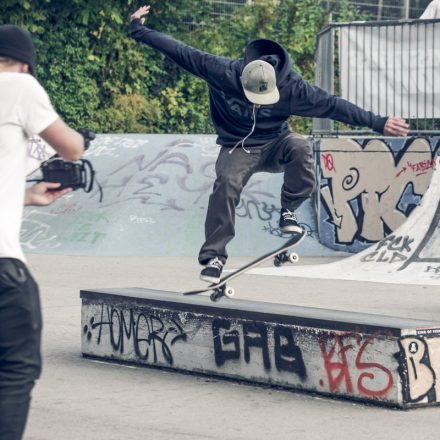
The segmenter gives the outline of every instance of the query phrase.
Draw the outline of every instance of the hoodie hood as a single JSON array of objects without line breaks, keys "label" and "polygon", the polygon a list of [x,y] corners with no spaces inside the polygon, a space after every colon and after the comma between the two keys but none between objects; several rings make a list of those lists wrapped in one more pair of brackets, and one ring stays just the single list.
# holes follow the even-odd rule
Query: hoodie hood
[{"label": "hoodie hood", "polygon": [[260,59],[267,62],[273,66],[275,70],[277,78],[277,86],[281,87],[288,77],[292,69],[292,63],[289,55],[285,49],[281,45],[274,41],[269,39],[257,39],[250,42],[245,48],[244,61],[244,65],[256,60]]}]

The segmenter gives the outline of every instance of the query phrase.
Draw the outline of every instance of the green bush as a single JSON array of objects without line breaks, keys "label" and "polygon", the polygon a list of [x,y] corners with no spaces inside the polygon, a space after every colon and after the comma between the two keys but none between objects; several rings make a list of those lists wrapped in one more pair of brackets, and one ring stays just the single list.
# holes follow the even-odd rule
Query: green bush
[{"label": "green bush", "polygon": [[[147,46],[138,44],[128,37],[129,14],[140,6],[132,0],[73,0],[67,3],[63,0],[2,0],[0,23],[14,23],[32,31],[38,52],[37,76],[48,92],[57,110],[69,124],[75,127],[87,126],[99,132],[208,133],[214,132],[209,116],[209,106],[206,83],[185,72],[165,57]],[[213,18],[210,13],[212,5],[210,0],[180,0],[176,2],[151,0],[152,9],[147,19],[148,25],[207,52],[230,57],[240,57],[247,42],[260,37],[275,39],[288,49],[296,68],[308,81],[313,81],[314,70],[313,59],[317,34],[328,18],[330,11],[325,11],[318,0],[254,0],[251,6],[235,8],[240,12],[229,18]],[[310,129],[310,121],[303,118],[292,118],[291,123],[295,130],[306,132]],[[359,18],[347,5],[343,19],[350,18],[350,13]]]},{"label": "green bush", "polygon": [[160,103],[157,99],[149,99],[140,95],[134,94],[132,95],[118,95],[111,105],[97,111],[93,119],[96,125],[96,130],[107,133],[136,133],[143,132],[154,133],[158,132],[156,123],[162,119],[162,111]]}]

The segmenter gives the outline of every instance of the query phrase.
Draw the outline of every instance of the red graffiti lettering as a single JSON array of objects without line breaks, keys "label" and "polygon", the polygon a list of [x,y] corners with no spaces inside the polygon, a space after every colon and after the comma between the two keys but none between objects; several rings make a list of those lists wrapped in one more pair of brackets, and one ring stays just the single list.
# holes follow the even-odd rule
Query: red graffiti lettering
[{"label": "red graffiti lettering", "polygon": [[412,163],[408,161],[407,162],[408,165],[411,169],[416,175],[416,176],[424,174],[430,170],[435,168],[435,159],[425,159],[427,160],[423,160],[416,163]]},{"label": "red graffiti lettering", "polygon": [[[325,340],[324,341],[325,336],[319,338],[319,343],[322,355],[323,355],[325,368],[328,380],[330,392],[334,392],[339,389],[341,383],[345,381],[345,388],[348,393],[352,393],[352,383],[348,364],[346,356],[346,351],[352,348],[352,345],[344,346],[341,336],[334,336],[332,341],[330,350],[327,351]],[[336,361],[333,360],[336,351],[337,351],[336,355],[340,358]],[[339,348],[338,351],[335,349]]]},{"label": "red graffiti lettering", "polygon": [[[392,374],[389,369],[376,362],[363,362],[362,358],[367,347],[372,341],[380,336],[379,332],[373,334],[368,336],[362,344],[362,334],[355,332],[342,332],[339,334],[330,334],[321,335],[319,339],[319,345],[323,357],[325,370],[327,375],[330,392],[334,392],[340,389],[341,385],[345,383],[345,390],[348,394],[353,392],[353,387],[352,374],[347,359],[347,351],[356,349],[353,344],[345,344],[343,339],[350,337],[355,339],[356,343],[360,347],[355,359],[355,363],[356,373],[360,373],[357,379],[357,387],[359,394],[368,397],[381,397],[386,395],[394,385]],[[387,376],[387,384],[380,389],[376,390],[368,386],[368,382],[373,383],[377,377],[378,370],[382,372]]]},{"label": "red graffiti lettering", "polygon": [[356,368],[361,371],[361,370],[372,369],[377,369],[383,371],[388,377],[388,381],[386,385],[383,389],[377,390],[372,390],[368,388],[364,385],[364,381],[368,379],[372,381],[376,378],[375,374],[368,372],[364,372],[359,375],[357,383],[358,389],[360,393],[366,396],[371,397],[381,397],[386,395],[393,386],[393,378],[391,373],[389,369],[380,364],[376,363],[370,363],[361,361],[362,356],[366,348],[378,335],[377,333],[368,337],[362,345],[356,357]]},{"label": "red graffiti lettering", "polygon": [[326,154],[322,153],[321,155],[324,163],[324,168],[328,171],[336,171],[332,154],[328,153]]}]

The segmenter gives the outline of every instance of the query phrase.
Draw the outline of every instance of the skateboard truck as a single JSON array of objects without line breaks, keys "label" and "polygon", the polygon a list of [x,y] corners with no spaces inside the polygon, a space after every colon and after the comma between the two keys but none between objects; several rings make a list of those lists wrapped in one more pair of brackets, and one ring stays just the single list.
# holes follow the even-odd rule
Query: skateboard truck
[{"label": "skateboard truck", "polygon": [[235,294],[235,292],[234,288],[230,287],[231,286],[224,285],[215,289],[214,290],[214,291],[210,296],[211,301],[216,302],[218,301],[224,296],[228,298],[232,298]]},{"label": "skateboard truck", "polygon": [[298,262],[299,258],[298,254],[291,252],[293,253],[287,253],[289,252],[285,251],[274,257],[273,264],[277,267],[278,267],[288,262],[292,263],[293,264]]}]

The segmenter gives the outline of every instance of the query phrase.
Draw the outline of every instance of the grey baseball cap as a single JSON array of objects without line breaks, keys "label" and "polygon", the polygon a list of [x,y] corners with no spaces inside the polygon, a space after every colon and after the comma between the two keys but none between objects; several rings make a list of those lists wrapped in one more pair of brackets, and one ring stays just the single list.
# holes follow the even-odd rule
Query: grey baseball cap
[{"label": "grey baseball cap", "polygon": [[265,61],[261,60],[256,60],[247,64],[244,68],[241,77],[241,81],[246,98],[251,102],[260,105],[269,105],[277,103],[280,98],[279,92],[276,86],[276,74],[272,65]]}]

